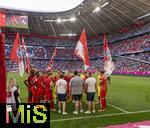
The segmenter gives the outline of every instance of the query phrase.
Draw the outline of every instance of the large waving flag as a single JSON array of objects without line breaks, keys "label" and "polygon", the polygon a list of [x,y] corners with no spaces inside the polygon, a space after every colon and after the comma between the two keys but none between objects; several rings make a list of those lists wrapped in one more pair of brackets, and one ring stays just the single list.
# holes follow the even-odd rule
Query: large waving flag
[{"label": "large waving flag", "polygon": [[108,45],[108,43],[105,33],[104,34],[103,41],[104,55],[104,70],[106,71],[106,75],[109,76],[111,75],[114,69],[114,65],[112,61],[112,59]]},{"label": "large waving flag", "polygon": [[16,38],[15,38],[13,46],[11,52],[10,56],[10,60],[18,64],[19,70],[19,74],[22,78],[23,77],[24,71],[24,67],[23,58],[22,51],[23,51],[21,47],[20,46],[20,40],[19,33],[17,33],[16,36]]},{"label": "large waving flag", "polygon": [[84,69],[87,70],[90,66],[89,58],[88,53],[87,43],[86,34],[85,30],[83,30],[79,40],[75,49],[75,54],[83,60],[84,64]]},{"label": "large waving flag", "polygon": [[22,46],[25,53],[25,68],[27,73],[31,72],[30,71],[30,61],[29,56],[26,45],[25,44],[24,38],[22,36]]}]

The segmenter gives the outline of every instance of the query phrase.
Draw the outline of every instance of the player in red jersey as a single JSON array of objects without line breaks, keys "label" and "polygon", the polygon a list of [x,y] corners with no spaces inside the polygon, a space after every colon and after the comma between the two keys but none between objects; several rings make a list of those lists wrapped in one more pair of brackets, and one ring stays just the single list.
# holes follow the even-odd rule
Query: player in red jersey
[{"label": "player in red jersey", "polygon": [[[39,103],[38,89],[37,84],[36,86],[35,82],[31,88],[32,92],[32,103]],[[35,79],[36,79],[36,78],[35,77]]]},{"label": "player in red jersey", "polygon": [[31,69],[30,74],[26,79],[24,82],[28,89],[28,103],[31,103],[32,101],[32,89],[33,83],[33,79],[35,76],[35,70],[33,69]]},{"label": "player in red jersey", "polygon": [[[102,111],[105,111],[106,109],[106,101],[107,87],[107,77],[103,74],[106,72],[102,71],[101,72],[101,76],[100,80],[101,86],[100,97],[102,109]],[[101,111],[101,110],[100,109],[100,111]]]},{"label": "player in red jersey", "polygon": [[42,83],[44,87],[45,85],[45,102],[51,103],[50,104],[51,111],[55,111],[54,102],[52,91],[52,78],[51,77],[52,73],[48,73],[47,76],[47,78],[46,76],[43,82]]},{"label": "player in red jersey", "polygon": [[43,81],[45,76],[43,78],[43,76],[42,72],[38,72],[36,73],[37,79],[36,83],[38,88],[38,92],[39,102],[44,102],[44,97],[45,93],[44,95],[45,89],[45,88],[42,84]]}]

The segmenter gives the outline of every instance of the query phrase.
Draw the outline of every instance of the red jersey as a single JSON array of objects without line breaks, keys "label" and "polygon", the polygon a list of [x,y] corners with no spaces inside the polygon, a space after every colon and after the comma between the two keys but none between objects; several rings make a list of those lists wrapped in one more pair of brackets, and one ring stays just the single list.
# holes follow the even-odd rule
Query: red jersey
[{"label": "red jersey", "polygon": [[27,79],[28,83],[28,87],[27,85],[29,91],[31,91],[31,89],[33,85],[34,76],[29,76]]},{"label": "red jersey", "polygon": [[46,89],[50,89],[50,88],[52,81],[50,78],[46,77],[43,82],[44,85]]},{"label": "red jersey", "polygon": [[41,83],[42,83],[43,80],[42,77],[34,77],[34,81],[33,79],[35,86],[36,84],[37,88],[43,87]]},{"label": "red jersey", "polygon": [[72,77],[70,76],[64,76],[64,80],[68,81],[67,82],[67,92],[69,95],[69,83]]},{"label": "red jersey", "polygon": [[101,89],[103,90],[107,89],[107,78],[106,77],[102,77],[100,78],[101,82]]}]

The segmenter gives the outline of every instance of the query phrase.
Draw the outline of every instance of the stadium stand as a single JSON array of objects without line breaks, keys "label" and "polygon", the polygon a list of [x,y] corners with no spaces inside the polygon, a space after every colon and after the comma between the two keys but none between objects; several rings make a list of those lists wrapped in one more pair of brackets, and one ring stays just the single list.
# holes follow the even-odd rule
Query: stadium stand
[{"label": "stadium stand", "polygon": [[[82,71],[83,68],[81,60],[75,55],[74,50],[77,43],[77,38],[59,39],[55,38],[51,39],[49,38],[45,38],[30,36],[32,37],[25,37],[25,41],[31,62],[32,67],[39,68],[42,70],[45,70],[49,62],[55,48],[56,46],[57,48],[57,53],[54,59],[54,63],[53,68],[55,70],[70,70],[68,71],[78,70]],[[109,41],[109,45],[111,53],[113,56],[118,55],[126,56],[127,57],[142,60],[144,60],[148,62],[150,61],[150,54],[148,53],[150,50],[150,38],[150,34],[146,32],[150,30],[149,24],[146,24],[146,25],[139,29],[134,29],[122,34],[123,33],[119,34],[111,35],[108,37]],[[92,67],[88,70],[95,71],[97,70],[95,69],[103,68],[103,52],[102,39],[100,38],[88,39],[88,48],[91,66]],[[114,73],[119,72],[132,72],[136,71],[143,72],[149,72],[150,70],[150,66],[147,64],[126,59],[113,57],[116,67]],[[17,67],[16,65],[9,61],[9,57],[14,37],[12,36],[8,37],[6,41],[6,51],[7,65],[7,69],[8,71],[12,71],[16,69]],[[139,35],[137,36],[135,38],[135,35]]]}]

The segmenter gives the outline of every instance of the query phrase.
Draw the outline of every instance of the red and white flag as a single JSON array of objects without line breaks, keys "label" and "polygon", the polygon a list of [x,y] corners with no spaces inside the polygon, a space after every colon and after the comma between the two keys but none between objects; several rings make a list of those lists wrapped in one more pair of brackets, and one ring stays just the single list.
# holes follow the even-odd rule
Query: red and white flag
[{"label": "red and white flag", "polygon": [[23,60],[22,49],[20,45],[20,41],[19,32],[18,34],[17,32],[16,37],[14,41],[10,56],[10,60],[18,64],[19,70],[19,74],[22,78],[23,77],[24,71],[24,65]]},{"label": "red and white flag", "polygon": [[48,65],[46,70],[51,70],[53,66],[54,62],[54,57],[56,56],[57,52],[57,46],[56,46],[53,53],[50,61]]},{"label": "red and white flag", "polygon": [[89,58],[88,54],[87,41],[86,34],[85,30],[83,30],[79,40],[75,49],[75,54],[83,60],[84,64],[84,70],[87,70],[90,66]]},{"label": "red and white flag", "polygon": [[112,59],[108,45],[108,43],[105,33],[104,34],[103,41],[104,55],[104,70],[106,71],[106,75],[109,76],[111,75],[114,69],[114,62],[113,64]]},{"label": "red and white flag", "polygon": [[22,47],[25,53],[25,68],[27,73],[31,72],[30,71],[30,61],[29,56],[26,45],[25,44],[24,38],[22,36]]}]

